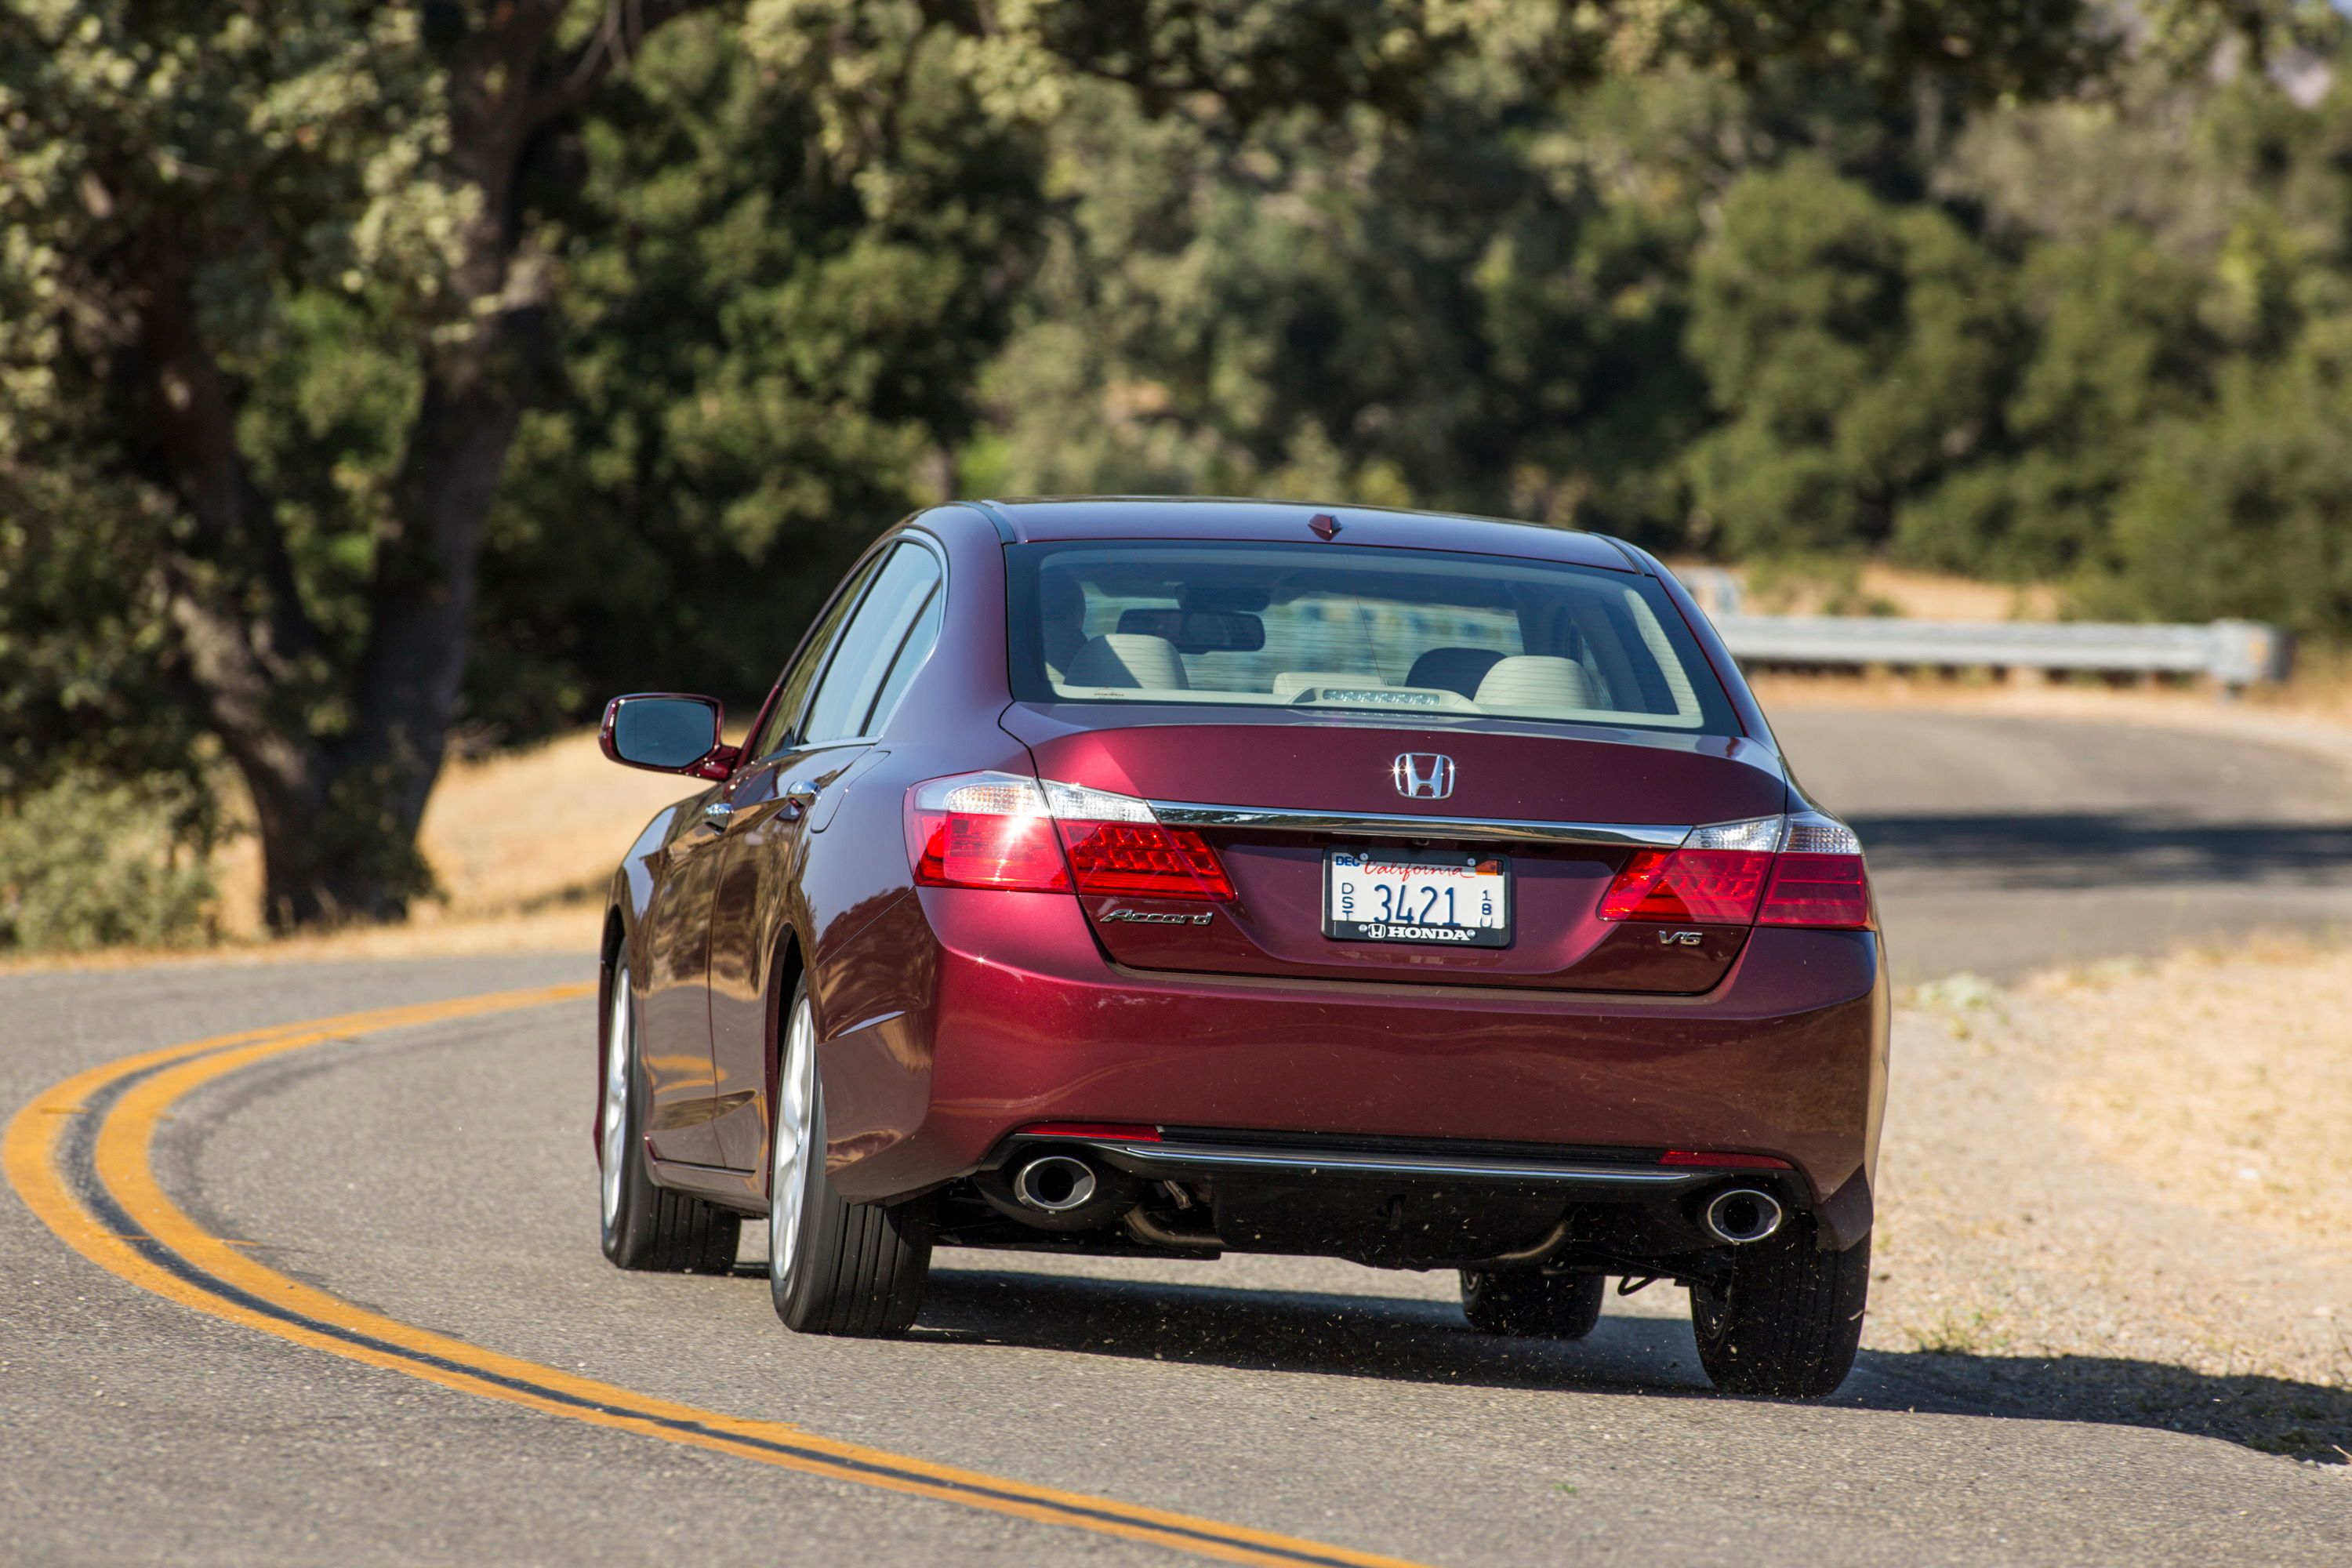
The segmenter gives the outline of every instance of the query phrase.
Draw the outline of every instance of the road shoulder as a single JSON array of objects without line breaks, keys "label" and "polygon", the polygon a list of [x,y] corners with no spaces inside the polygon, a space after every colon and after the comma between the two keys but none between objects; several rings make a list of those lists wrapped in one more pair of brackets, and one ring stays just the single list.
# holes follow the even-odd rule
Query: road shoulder
[{"label": "road shoulder", "polygon": [[2352,1068],[2326,1026],[2352,997],[2352,950],[2278,942],[2058,973],[2008,989],[1964,976],[1922,988],[1898,1015],[1871,1324],[1865,1344],[1947,1390],[2011,1406],[2205,1434],[2340,1468],[2352,1461],[2352,1146],[2339,1133],[2352,1119]]}]

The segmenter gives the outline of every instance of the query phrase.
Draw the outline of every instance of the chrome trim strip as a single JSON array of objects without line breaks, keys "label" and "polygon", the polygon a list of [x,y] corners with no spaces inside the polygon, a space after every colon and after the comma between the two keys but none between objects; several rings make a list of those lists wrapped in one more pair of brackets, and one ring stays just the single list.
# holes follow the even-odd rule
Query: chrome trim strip
[{"label": "chrome trim strip", "polygon": [[1338,1152],[1302,1152],[1239,1146],[1168,1142],[1129,1142],[1111,1138],[1073,1141],[1148,1164],[1194,1167],[1334,1171],[1353,1173],[1664,1186],[1693,1184],[1720,1176],[1723,1172],[1679,1167],[1592,1166],[1501,1160]]},{"label": "chrome trim strip", "polygon": [[1358,814],[1155,801],[1148,803],[1161,823],[1169,826],[1254,828],[1287,833],[1322,833],[1362,838],[1475,838],[1534,843],[1669,848],[1681,845],[1690,833],[1689,826],[1601,824],[1569,822],[1465,818],[1393,814]]}]

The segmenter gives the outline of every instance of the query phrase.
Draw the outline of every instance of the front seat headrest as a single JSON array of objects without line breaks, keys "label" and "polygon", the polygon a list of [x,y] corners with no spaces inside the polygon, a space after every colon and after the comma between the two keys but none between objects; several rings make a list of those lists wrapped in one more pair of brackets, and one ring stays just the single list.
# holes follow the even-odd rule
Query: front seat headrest
[{"label": "front seat headrest", "polygon": [[1522,655],[1501,658],[1480,681],[1475,699],[1480,706],[1496,711],[1544,712],[1561,710],[1590,710],[1591,704],[1591,682],[1587,671],[1578,662],[1559,657]]},{"label": "front seat headrest", "polygon": [[1407,687],[1454,690],[1465,698],[1474,698],[1482,679],[1506,656],[1490,650],[1464,647],[1440,647],[1428,649],[1416,658],[1404,683]]}]

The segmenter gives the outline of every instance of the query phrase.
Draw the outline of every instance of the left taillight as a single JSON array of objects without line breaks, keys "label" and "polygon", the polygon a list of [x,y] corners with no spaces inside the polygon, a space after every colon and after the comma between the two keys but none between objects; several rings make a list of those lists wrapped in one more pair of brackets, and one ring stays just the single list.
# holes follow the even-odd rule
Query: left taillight
[{"label": "left taillight", "polygon": [[973,773],[929,781],[909,791],[906,813],[908,845],[916,881],[920,885],[1042,891],[1069,891],[1073,884],[1038,782],[1003,773]]},{"label": "left taillight", "polygon": [[1213,849],[1196,831],[1163,826],[1142,799],[1054,781],[985,772],[919,784],[908,795],[907,830],[915,879],[920,885],[1215,901],[1231,900],[1234,891]]},{"label": "left taillight", "polygon": [[1816,812],[1699,827],[1674,850],[1639,850],[1630,857],[1603,896],[1600,912],[1603,920],[1865,929],[1873,926],[1867,877],[1858,838],[1847,826]]}]

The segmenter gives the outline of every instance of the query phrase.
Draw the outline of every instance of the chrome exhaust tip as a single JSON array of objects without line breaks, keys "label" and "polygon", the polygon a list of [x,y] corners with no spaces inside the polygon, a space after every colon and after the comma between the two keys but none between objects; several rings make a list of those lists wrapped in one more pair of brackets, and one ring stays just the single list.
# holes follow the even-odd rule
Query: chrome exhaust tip
[{"label": "chrome exhaust tip", "polygon": [[1770,1194],[1752,1188],[1730,1188],[1717,1194],[1707,1202],[1702,1215],[1703,1226],[1715,1240],[1730,1245],[1746,1245],[1764,1240],[1780,1229],[1785,1215],[1781,1205]]},{"label": "chrome exhaust tip", "polygon": [[1034,1157],[1020,1167],[1013,1178],[1013,1194],[1022,1205],[1043,1214],[1061,1215],[1081,1208],[1095,1199],[1099,1184],[1095,1170],[1087,1161],[1067,1154],[1048,1152]]}]

